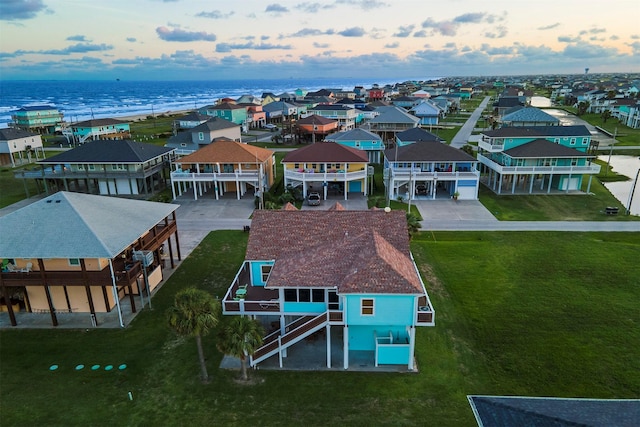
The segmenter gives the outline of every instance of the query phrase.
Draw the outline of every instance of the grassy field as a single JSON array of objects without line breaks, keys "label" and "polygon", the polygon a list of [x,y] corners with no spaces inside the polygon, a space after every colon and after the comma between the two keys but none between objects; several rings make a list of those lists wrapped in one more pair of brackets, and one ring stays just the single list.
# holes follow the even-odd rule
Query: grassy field
[{"label": "grassy field", "polygon": [[[256,385],[239,385],[235,380],[238,372],[218,370],[222,355],[217,352],[213,335],[203,339],[212,383],[200,384],[195,341],[175,337],[166,326],[164,313],[176,292],[192,284],[221,297],[243,259],[247,234],[236,231],[212,232],[164,285],[153,299],[153,310],[144,310],[125,330],[5,330],[0,332],[1,426],[51,426],[248,425],[281,426],[308,425],[402,425],[475,426],[465,395],[480,394],[615,398],[637,398],[640,393],[640,315],[638,278],[639,273],[640,233],[418,233],[411,247],[436,309],[436,327],[418,329],[416,355],[420,374],[385,374],[381,373],[253,371]],[[76,364],[124,364],[128,366],[125,371],[75,371]],[[53,373],[47,368],[54,363],[61,367]]]}]

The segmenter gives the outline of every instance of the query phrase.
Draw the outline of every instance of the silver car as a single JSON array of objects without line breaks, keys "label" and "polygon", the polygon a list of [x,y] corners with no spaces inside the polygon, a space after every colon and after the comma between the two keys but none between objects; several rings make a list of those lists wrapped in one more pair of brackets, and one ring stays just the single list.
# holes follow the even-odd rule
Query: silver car
[{"label": "silver car", "polygon": [[319,193],[317,192],[310,192],[307,199],[307,204],[310,206],[316,206],[320,205],[321,201],[321,197]]}]

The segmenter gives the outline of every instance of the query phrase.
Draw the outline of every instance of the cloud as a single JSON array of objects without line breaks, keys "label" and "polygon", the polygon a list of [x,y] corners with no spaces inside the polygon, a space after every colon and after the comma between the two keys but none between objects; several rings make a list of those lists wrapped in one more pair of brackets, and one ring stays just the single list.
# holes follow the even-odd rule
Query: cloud
[{"label": "cloud", "polygon": [[600,28],[592,28],[592,29],[580,31],[579,35],[593,34],[597,34],[606,32],[606,29]]},{"label": "cloud", "polygon": [[186,31],[180,28],[170,29],[166,27],[162,26],[156,28],[156,32],[160,38],[165,41],[178,42],[207,41],[216,41],[216,37],[213,33],[199,32],[194,32]]},{"label": "cloud", "polygon": [[2,12],[0,15],[0,20],[10,21],[17,20],[26,20],[35,18],[39,12],[45,11],[48,8],[43,4],[42,0],[2,0]]},{"label": "cloud", "polygon": [[82,53],[113,50],[113,45],[99,44],[100,45],[85,43],[80,43],[73,45],[66,47],[68,48],[61,49],[45,50],[34,52],[35,53],[47,54],[54,55],[67,55],[75,53]]},{"label": "cloud", "polygon": [[397,42],[393,42],[395,43],[386,44],[384,47],[388,49],[395,49],[399,47],[399,43]]},{"label": "cloud", "polygon": [[335,4],[345,4],[350,6],[354,6],[366,11],[379,8],[388,7],[390,6],[390,4],[377,0],[336,0]]},{"label": "cloud", "polygon": [[392,36],[394,37],[405,38],[410,36],[412,32],[415,27],[414,25],[410,25],[406,26],[401,26],[398,28],[398,32],[394,33]]},{"label": "cloud", "polygon": [[545,26],[539,27],[536,29],[543,31],[558,28],[561,24],[558,22],[556,23]]},{"label": "cloud", "polygon": [[136,38],[132,37],[127,37],[126,40],[128,42],[136,42],[137,40]]},{"label": "cloud", "polygon": [[239,43],[236,44],[232,43],[218,43],[216,46],[216,52],[227,53],[236,50],[272,50],[276,49],[285,50],[291,50],[293,46],[289,45],[277,45],[266,43],[261,43],[257,44],[252,41],[243,44]]},{"label": "cloud", "polygon": [[424,30],[418,30],[420,31],[416,31],[413,36],[416,38],[423,38],[427,37],[427,32]]},{"label": "cloud", "polygon": [[214,10],[214,11],[207,12],[203,11],[198,13],[194,16],[199,17],[200,17],[212,19],[225,19],[229,18],[234,15],[233,11],[226,13],[224,13],[218,10]]},{"label": "cloud", "polygon": [[269,13],[273,13],[277,14],[289,12],[289,9],[284,6],[277,4],[271,4],[266,7],[265,12]]},{"label": "cloud", "polygon": [[66,38],[67,41],[71,41],[86,42],[91,41],[87,39],[86,38],[84,35],[73,35],[75,36],[70,36]]},{"label": "cloud", "polygon": [[465,13],[467,14],[460,15],[454,18],[452,22],[461,23],[481,23],[486,14],[484,13]]},{"label": "cloud", "polygon": [[327,43],[324,43],[314,42],[313,45],[316,48],[325,49],[329,47],[331,45]]},{"label": "cloud", "polygon": [[581,40],[580,37],[561,36],[560,36],[556,39],[560,42],[565,43],[573,43],[578,42]]},{"label": "cloud", "polygon": [[[430,17],[421,23],[423,29],[431,29],[433,34],[439,34],[452,37],[456,35],[458,30],[461,25],[486,23],[491,24],[503,21],[506,19],[506,12],[501,16],[481,12],[483,13],[466,13],[455,17],[451,20],[436,21]],[[500,26],[503,30],[496,32],[489,32],[485,33],[485,36],[491,38],[498,38],[506,36],[506,29],[504,26]]]},{"label": "cloud", "polygon": [[336,4],[315,3],[311,3],[306,2],[298,4],[294,7],[301,11],[306,13],[310,13],[314,14],[322,10],[332,9],[336,7]]},{"label": "cloud", "polygon": [[341,35],[345,37],[361,37],[365,35],[366,33],[364,29],[360,27],[351,27],[353,28],[346,29],[337,33],[337,34]]},{"label": "cloud", "polygon": [[617,56],[618,52],[615,48],[611,48],[603,46],[591,44],[586,42],[580,42],[578,43],[566,46],[562,53],[568,58],[586,59],[595,58],[606,58],[614,56]]},{"label": "cloud", "polygon": [[495,39],[499,38],[503,38],[507,35],[508,31],[506,27],[502,25],[499,25],[495,27],[496,32],[485,32],[485,37]]},{"label": "cloud", "polygon": [[331,35],[335,34],[335,31],[331,29],[327,30],[322,30],[311,28],[304,28],[294,33],[290,34],[285,36],[286,35],[282,35],[278,38],[294,37],[296,38],[303,37],[317,36],[326,35]]}]

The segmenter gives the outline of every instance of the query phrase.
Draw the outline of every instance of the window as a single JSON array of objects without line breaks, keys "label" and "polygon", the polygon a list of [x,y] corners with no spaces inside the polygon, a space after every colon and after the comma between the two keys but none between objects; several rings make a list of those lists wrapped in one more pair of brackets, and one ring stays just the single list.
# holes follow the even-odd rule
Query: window
[{"label": "window", "polygon": [[185,147],[188,145],[185,143],[181,143],[181,145],[180,143],[181,147]]},{"label": "window", "polygon": [[115,164],[111,165],[112,170],[126,170],[126,165],[122,164]]},{"label": "window", "polygon": [[284,292],[284,296],[285,302],[297,302],[297,290],[295,289],[285,289]]},{"label": "window", "polygon": [[72,258],[68,260],[70,266],[79,266],[80,264],[80,260],[77,258]]},{"label": "window", "polygon": [[309,289],[299,289],[298,292],[298,301],[301,302],[311,302],[311,290]]},{"label": "window", "polygon": [[335,310],[339,309],[339,298],[336,291],[334,290],[329,290],[328,293],[328,303],[329,301],[328,308],[331,310]]},{"label": "window", "polygon": [[299,169],[300,168],[300,164],[298,163],[294,163],[294,167],[295,169]]},{"label": "window", "polygon": [[570,140],[570,144],[573,145],[577,144],[576,143],[576,138],[571,138]]},{"label": "window", "polygon": [[198,135],[198,139],[201,141],[205,140],[204,139],[204,134],[203,132],[199,132]]},{"label": "window", "polygon": [[560,141],[559,138],[554,138],[554,143],[559,144]]},{"label": "window", "polygon": [[365,315],[369,316],[374,315],[374,300],[372,299],[362,299],[361,302],[361,315],[365,316]]},{"label": "window", "polygon": [[312,298],[313,302],[324,302],[325,300],[325,294],[324,289],[313,289],[312,292]]},{"label": "window", "polygon": [[261,269],[262,282],[266,282],[270,273],[272,266],[270,265],[263,265],[262,264]]}]

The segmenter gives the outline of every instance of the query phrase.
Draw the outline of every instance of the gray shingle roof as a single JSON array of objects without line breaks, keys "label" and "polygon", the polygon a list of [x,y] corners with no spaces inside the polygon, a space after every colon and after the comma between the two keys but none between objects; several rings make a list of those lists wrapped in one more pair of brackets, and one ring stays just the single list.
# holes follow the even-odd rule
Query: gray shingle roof
[{"label": "gray shingle roof", "polygon": [[426,141],[439,141],[437,142],[444,141],[436,135],[421,128],[416,127],[397,133],[396,136],[400,141],[419,141],[417,140]]},{"label": "gray shingle roof", "polygon": [[239,125],[225,119],[218,117],[213,117],[206,121],[191,129],[190,132],[206,132],[219,130],[237,127],[239,127]]},{"label": "gray shingle roof", "polygon": [[0,141],[10,141],[16,139],[20,139],[30,137],[37,136],[38,134],[20,129],[14,128],[0,128]]},{"label": "gray shingle roof", "polygon": [[2,234],[0,241],[0,257],[7,258],[112,258],[116,256],[160,221],[177,209],[179,205],[134,200],[62,191],[35,202],[0,218],[0,227]]},{"label": "gray shingle roof", "polygon": [[571,126],[542,126],[520,127],[506,127],[494,130],[484,131],[481,133],[490,137],[542,137],[546,138],[553,137],[567,137],[571,136],[580,137],[590,137],[591,135],[588,129],[583,125],[575,125]]},{"label": "gray shingle roof", "polygon": [[537,139],[505,151],[505,154],[513,158],[550,158],[548,157],[558,158],[565,157],[563,158],[595,157],[572,148],[568,147],[543,139]]},{"label": "gray shingle roof", "polygon": [[73,123],[73,127],[93,127],[109,125],[118,124],[124,124],[128,123],[128,122],[111,118],[100,118],[98,119],[94,119]]},{"label": "gray shingle roof", "polygon": [[558,123],[561,121],[540,109],[533,107],[525,107],[518,110],[508,114],[505,114],[502,118],[502,122],[533,122],[554,123]]},{"label": "gray shingle roof", "polygon": [[467,396],[479,426],[488,426],[559,427],[573,427],[577,426],[592,427],[614,426],[619,427],[634,427],[640,424],[640,400],[604,399],[583,399],[528,397],[494,396]]},{"label": "gray shingle roof", "polygon": [[335,142],[344,141],[381,141],[381,137],[376,134],[361,128],[356,128],[351,130],[333,133],[325,137],[325,141],[337,141]]},{"label": "gray shingle roof", "polygon": [[476,162],[476,159],[463,151],[437,141],[418,141],[411,144],[388,149],[384,153],[386,158],[390,161],[434,161],[445,162],[449,161],[462,162]]},{"label": "gray shingle roof", "polygon": [[379,115],[371,120],[370,119],[370,123],[409,123],[414,124],[418,123],[420,119],[416,117],[397,107],[380,107],[375,110],[380,111]]},{"label": "gray shingle roof", "polygon": [[129,140],[98,140],[86,143],[73,149],[44,160],[37,162],[41,164],[82,163],[104,163],[108,164],[117,163],[130,163],[139,164],[171,152],[174,148],[156,146],[156,145],[137,142]]}]

